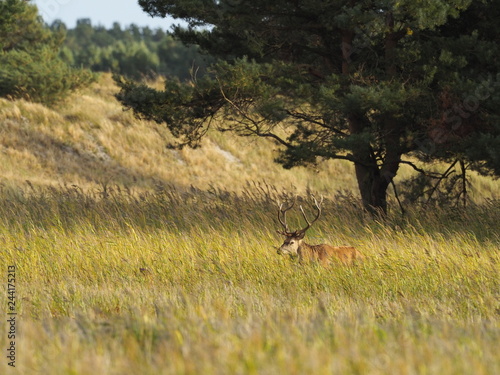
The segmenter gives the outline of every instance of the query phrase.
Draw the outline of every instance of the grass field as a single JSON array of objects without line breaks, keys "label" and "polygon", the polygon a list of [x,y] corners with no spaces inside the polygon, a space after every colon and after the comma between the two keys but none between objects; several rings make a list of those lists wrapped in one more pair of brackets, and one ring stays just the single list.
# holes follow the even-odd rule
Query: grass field
[{"label": "grass field", "polygon": [[[38,374],[274,374],[278,373],[407,374],[494,374],[500,372],[500,300],[499,203],[470,208],[467,214],[445,211],[414,215],[403,221],[396,217],[379,224],[355,213],[347,203],[325,202],[325,215],[308,236],[315,241],[356,245],[369,259],[358,266],[328,269],[302,265],[277,255],[274,247],[280,243],[271,199],[280,195],[274,191],[237,195],[222,191],[216,192],[166,190],[140,196],[114,191],[104,199],[69,189],[65,191],[38,190],[28,196],[10,196],[1,203],[0,240],[2,244],[2,270],[6,275],[7,265],[16,265],[18,310],[17,372],[7,369],[4,357],[0,373]],[[0,340],[2,348],[8,347],[5,333]],[[6,319],[2,319],[1,332],[7,332]]]},{"label": "grass field", "polygon": [[[203,149],[172,153],[163,147],[169,136],[159,125],[138,121],[112,101],[109,78],[55,110],[25,102],[0,101],[1,142],[0,163],[0,269],[2,273],[0,335],[0,374],[86,375],[211,374],[500,374],[500,206],[498,181],[472,176],[479,204],[470,204],[466,211],[451,208],[409,209],[404,218],[394,209],[385,221],[377,221],[359,212],[350,166],[342,163],[321,163],[316,170],[284,171],[272,163],[273,149],[267,144],[212,135]],[[326,194],[322,217],[307,234],[309,242],[356,246],[368,259],[352,267],[305,266],[275,253],[282,240],[277,233],[276,202],[297,193],[306,200],[308,190]],[[8,266],[16,266],[16,368],[8,367]],[[301,225],[298,211],[288,215],[292,228]]]}]

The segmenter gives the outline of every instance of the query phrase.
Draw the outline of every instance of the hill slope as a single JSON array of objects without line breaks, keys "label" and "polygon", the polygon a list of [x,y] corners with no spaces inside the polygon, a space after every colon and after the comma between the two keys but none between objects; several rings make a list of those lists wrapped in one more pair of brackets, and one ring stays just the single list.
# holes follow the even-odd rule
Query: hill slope
[{"label": "hill slope", "polygon": [[103,75],[99,83],[84,91],[69,98],[65,103],[54,109],[23,101],[10,101],[0,98],[0,121],[2,125],[0,144],[0,175],[4,184],[19,185],[28,180],[35,185],[75,184],[85,188],[96,184],[117,184],[133,188],[151,188],[158,184],[168,184],[206,188],[210,186],[223,187],[233,191],[242,188],[248,181],[265,182],[280,187],[296,186],[300,191],[308,187],[321,190],[342,189],[356,189],[352,168],[348,163],[322,163],[316,171],[299,168],[292,171],[285,170],[273,162],[275,151],[272,144],[265,140],[245,139],[215,133],[210,134],[202,148],[196,150],[186,149],[179,151],[166,149],[166,144],[173,140],[165,126],[156,123],[137,120],[131,112],[125,112],[113,96],[117,89],[109,75]]},{"label": "hill slope", "polygon": [[[323,161],[315,168],[298,168],[286,170],[273,162],[277,147],[267,140],[250,138],[241,138],[228,134],[210,133],[202,148],[194,150],[186,149],[179,151],[166,149],[166,144],[172,141],[172,137],[163,125],[136,119],[131,112],[124,111],[113,95],[118,90],[109,75],[103,75],[97,84],[71,97],[54,109],[24,101],[10,101],[0,98],[0,182],[7,186],[23,186],[26,180],[36,186],[75,184],[84,189],[90,189],[98,185],[117,185],[140,190],[153,188],[159,185],[174,185],[178,187],[188,187],[192,185],[202,189],[213,187],[239,191],[251,182],[265,183],[276,187],[303,192],[307,189],[332,194],[340,189],[358,196],[352,164],[344,161]],[[474,196],[478,198],[495,198],[500,196],[500,182],[478,176],[473,176]],[[399,181],[413,173],[408,169],[403,169],[398,177]]]}]

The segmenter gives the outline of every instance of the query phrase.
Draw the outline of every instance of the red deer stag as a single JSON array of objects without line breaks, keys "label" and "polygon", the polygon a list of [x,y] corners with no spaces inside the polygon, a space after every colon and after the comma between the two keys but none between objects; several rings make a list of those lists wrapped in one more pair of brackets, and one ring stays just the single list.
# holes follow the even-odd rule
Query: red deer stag
[{"label": "red deer stag", "polygon": [[300,209],[307,224],[305,228],[291,232],[290,231],[286,222],[286,212],[295,206],[295,201],[288,207],[283,210],[283,204],[279,205],[278,219],[284,228],[284,231],[276,231],[280,234],[284,235],[286,238],[282,245],[278,248],[278,254],[283,255],[287,254],[291,256],[298,256],[300,263],[307,263],[315,261],[319,261],[324,266],[328,266],[332,261],[336,261],[346,265],[352,264],[356,260],[363,259],[363,255],[353,247],[343,246],[337,248],[327,244],[311,245],[305,243],[303,239],[307,230],[318,220],[321,214],[321,206],[323,198],[319,202],[313,197],[315,207],[318,213],[312,222],[309,221],[302,207]]}]

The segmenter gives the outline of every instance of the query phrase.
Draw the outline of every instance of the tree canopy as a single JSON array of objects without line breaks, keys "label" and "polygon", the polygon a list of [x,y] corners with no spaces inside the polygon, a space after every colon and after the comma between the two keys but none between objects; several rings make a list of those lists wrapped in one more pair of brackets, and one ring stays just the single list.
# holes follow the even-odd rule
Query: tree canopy
[{"label": "tree canopy", "polygon": [[410,165],[429,177],[436,177],[415,165],[407,156],[425,161],[441,160],[450,161],[460,160],[462,166],[497,175],[500,171],[499,85],[500,31],[496,21],[500,16],[500,3],[489,0],[438,0],[417,2],[409,0],[343,0],[329,1],[307,0],[250,1],[242,0],[139,0],[140,4],[150,15],[163,17],[168,15],[187,21],[189,28],[176,27],[173,34],[185,43],[195,43],[219,60],[211,67],[210,74],[186,84],[167,80],[164,90],[159,91],[127,80],[117,79],[122,91],[116,96],[126,107],[133,108],[137,115],[165,123],[182,145],[196,146],[210,126],[248,136],[268,137],[281,147],[278,161],[288,168],[315,163],[318,158],[343,159],[353,162],[364,207],[372,212],[387,211],[387,191],[403,162]]}]

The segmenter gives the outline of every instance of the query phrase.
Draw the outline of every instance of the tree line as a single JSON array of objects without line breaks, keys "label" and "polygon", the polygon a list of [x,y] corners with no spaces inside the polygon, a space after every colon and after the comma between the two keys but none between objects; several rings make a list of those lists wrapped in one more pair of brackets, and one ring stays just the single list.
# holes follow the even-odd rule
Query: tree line
[{"label": "tree line", "polygon": [[61,56],[69,65],[87,68],[95,72],[111,72],[138,80],[144,78],[154,78],[158,76],[173,77],[183,81],[191,78],[194,69],[199,72],[204,70],[209,60],[208,56],[201,55],[198,47],[194,45],[186,46],[161,29],[152,30],[148,27],[140,27],[134,24],[124,27],[116,22],[108,29],[100,25],[92,25],[91,19],[79,19],[75,28],[69,29],[60,21],[53,22],[50,28],[56,32],[64,32],[65,38],[61,50]]},{"label": "tree line", "polygon": [[116,23],[109,29],[99,25],[93,25],[89,19],[79,19],[75,28],[68,29],[62,21],[56,21],[49,25],[45,24],[39,15],[37,7],[29,2],[22,0],[2,0],[0,4],[0,96],[11,98],[22,98],[51,105],[63,99],[67,94],[96,81],[96,72],[112,72],[134,80],[151,79],[162,76],[184,81],[196,74],[201,75],[209,62],[209,57],[201,55],[198,47],[194,45],[185,45],[161,29],[152,30],[147,27],[141,28],[135,25],[124,27]]}]

